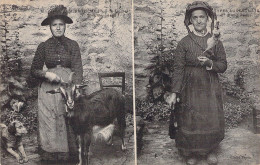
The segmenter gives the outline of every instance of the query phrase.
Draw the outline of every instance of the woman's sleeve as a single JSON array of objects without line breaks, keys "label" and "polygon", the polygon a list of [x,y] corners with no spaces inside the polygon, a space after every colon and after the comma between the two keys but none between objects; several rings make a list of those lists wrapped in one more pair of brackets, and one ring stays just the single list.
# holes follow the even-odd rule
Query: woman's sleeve
[{"label": "woman's sleeve", "polygon": [[35,55],[32,62],[31,69],[31,73],[33,77],[40,78],[44,78],[45,76],[45,71],[43,71],[43,67],[45,59],[44,50],[44,43],[41,43],[37,48]]},{"label": "woman's sleeve", "polygon": [[219,41],[216,47],[216,52],[215,52],[217,57],[215,61],[214,59],[213,62],[212,69],[209,71],[213,71],[219,73],[224,73],[226,71],[227,67],[227,63],[225,50],[223,45],[222,42]]},{"label": "woman's sleeve", "polygon": [[75,73],[74,78],[74,83],[79,84],[82,82],[83,76],[83,69],[81,55],[79,46],[77,42],[75,40],[75,43],[73,47],[72,54],[72,62],[71,64],[72,68],[71,68],[74,73]]},{"label": "woman's sleeve", "polygon": [[179,93],[181,92],[181,88],[182,88],[184,74],[185,62],[185,55],[186,51],[181,42],[177,45],[177,47],[175,53],[173,55],[173,71],[171,81],[172,81],[171,85],[171,89],[170,92]]}]

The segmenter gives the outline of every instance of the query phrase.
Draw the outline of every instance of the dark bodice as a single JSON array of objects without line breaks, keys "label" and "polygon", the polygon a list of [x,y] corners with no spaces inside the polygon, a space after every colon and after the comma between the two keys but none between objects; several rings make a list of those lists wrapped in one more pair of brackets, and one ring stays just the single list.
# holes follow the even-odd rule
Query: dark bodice
[{"label": "dark bodice", "polygon": [[75,71],[75,82],[77,82],[78,83],[82,81],[82,76],[83,72],[81,56],[79,47],[76,41],[74,41],[64,36],[58,39],[54,37],[51,38],[46,41],[41,43],[38,47],[33,60],[31,68],[31,72],[34,77],[40,78],[44,78],[45,74],[44,70],[43,69],[44,63],[48,69],[54,68],[58,65],[63,66],[61,67],[70,68],[74,73]]},{"label": "dark bodice", "polygon": [[[216,75],[216,73],[223,73],[227,68],[226,54],[223,45],[221,41],[218,41],[215,47],[209,51],[211,53],[203,53],[207,46],[207,40],[212,36],[208,33],[205,37],[197,36],[193,33],[190,33],[180,41],[176,49],[176,53],[174,54],[173,71],[174,69],[172,76],[172,85],[171,92],[173,92],[180,93],[183,88],[182,88],[185,78],[187,81],[187,75],[188,75],[192,74],[187,72],[194,72],[199,73],[195,75],[192,75],[196,77],[196,81],[198,80],[199,81],[205,78],[206,78],[205,75],[212,74],[212,75]],[[196,58],[199,56],[205,56],[212,60],[213,64],[211,70],[207,70],[205,66],[201,66],[198,59]]]}]

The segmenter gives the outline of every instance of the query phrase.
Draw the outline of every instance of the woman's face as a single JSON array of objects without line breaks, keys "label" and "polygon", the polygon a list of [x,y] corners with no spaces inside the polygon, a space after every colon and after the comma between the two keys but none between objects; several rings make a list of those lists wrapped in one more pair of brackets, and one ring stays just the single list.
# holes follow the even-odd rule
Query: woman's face
[{"label": "woman's face", "polygon": [[52,33],[54,37],[60,37],[64,35],[66,29],[66,25],[64,21],[61,19],[54,19],[51,21],[50,28]]},{"label": "woman's face", "polygon": [[199,32],[201,32],[205,30],[206,30],[207,23],[208,19],[208,17],[205,11],[203,10],[196,10],[192,12],[190,20],[193,25],[195,30]]}]

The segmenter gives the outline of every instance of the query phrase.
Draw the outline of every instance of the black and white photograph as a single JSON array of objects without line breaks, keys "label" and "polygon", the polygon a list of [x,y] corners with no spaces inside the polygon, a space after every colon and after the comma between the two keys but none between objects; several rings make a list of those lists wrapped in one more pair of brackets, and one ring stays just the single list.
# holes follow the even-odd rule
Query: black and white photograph
[{"label": "black and white photograph", "polygon": [[163,165],[260,165],[260,83],[259,64],[260,42],[260,0],[255,0],[0,0],[0,56],[0,130],[1,134],[0,165]]},{"label": "black and white photograph", "polygon": [[122,1],[116,0],[5,0],[0,2],[1,20],[1,123],[1,165],[27,164],[31,165],[66,164],[70,165],[105,164],[134,164],[134,138],[133,105],[132,41],[132,2],[126,0]]},{"label": "black and white photograph", "polygon": [[155,164],[202,165],[206,164],[237,165],[256,165],[260,164],[260,145],[259,128],[260,124],[259,117],[260,112],[259,101],[259,65],[260,1],[254,0],[206,0],[202,1],[188,0],[135,0],[134,5],[134,46],[136,123],[141,129],[137,129],[137,164]]}]

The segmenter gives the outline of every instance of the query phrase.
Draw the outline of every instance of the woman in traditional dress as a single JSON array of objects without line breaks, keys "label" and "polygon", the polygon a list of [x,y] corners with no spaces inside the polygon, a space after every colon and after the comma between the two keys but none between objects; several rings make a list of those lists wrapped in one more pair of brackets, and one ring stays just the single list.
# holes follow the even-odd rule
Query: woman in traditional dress
[{"label": "woman in traditional dress", "polygon": [[[64,103],[60,94],[48,94],[46,91],[58,88],[60,81],[68,82],[71,71],[74,72],[73,81],[75,83],[81,83],[83,74],[83,70],[80,49],[77,42],[66,37],[64,35],[66,28],[66,24],[70,24],[74,22],[68,16],[67,9],[62,4],[51,8],[48,13],[48,17],[40,24],[43,26],[50,26],[50,29],[53,36],[44,42],[40,43],[34,57],[31,68],[31,75],[36,78],[40,79],[42,81],[38,89],[38,133],[39,153],[43,160],[68,160],[69,156],[77,155],[77,150],[74,137],[70,127],[66,122],[65,115],[65,108]],[[44,64],[47,68],[47,71],[43,70]]]},{"label": "woman in traditional dress", "polygon": [[[207,23],[210,17],[212,21],[211,29],[211,34],[213,27],[216,16],[211,7],[206,2],[197,1],[187,6],[185,20],[184,22],[189,33],[178,43],[174,57],[172,84],[171,93],[167,99],[169,104],[174,106],[176,103],[180,105],[176,110],[177,129],[175,137],[176,145],[182,155],[186,157],[187,164],[196,164],[197,160],[196,154],[197,155],[207,156],[208,164],[217,164],[218,160],[214,152],[212,152],[224,138],[224,118],[221,85],[219,81],[218,73],[222,73],[226,71],[227,67],[226,54],[222,42],[218,41],[214,47],[208,51],[204,52],[207,47],[207,41],[212,36],[207,30]],[[189,30],[189,25],[193,26],[193,31]],[[180,97],[180,103],[178,103],[178,94]]]}]

